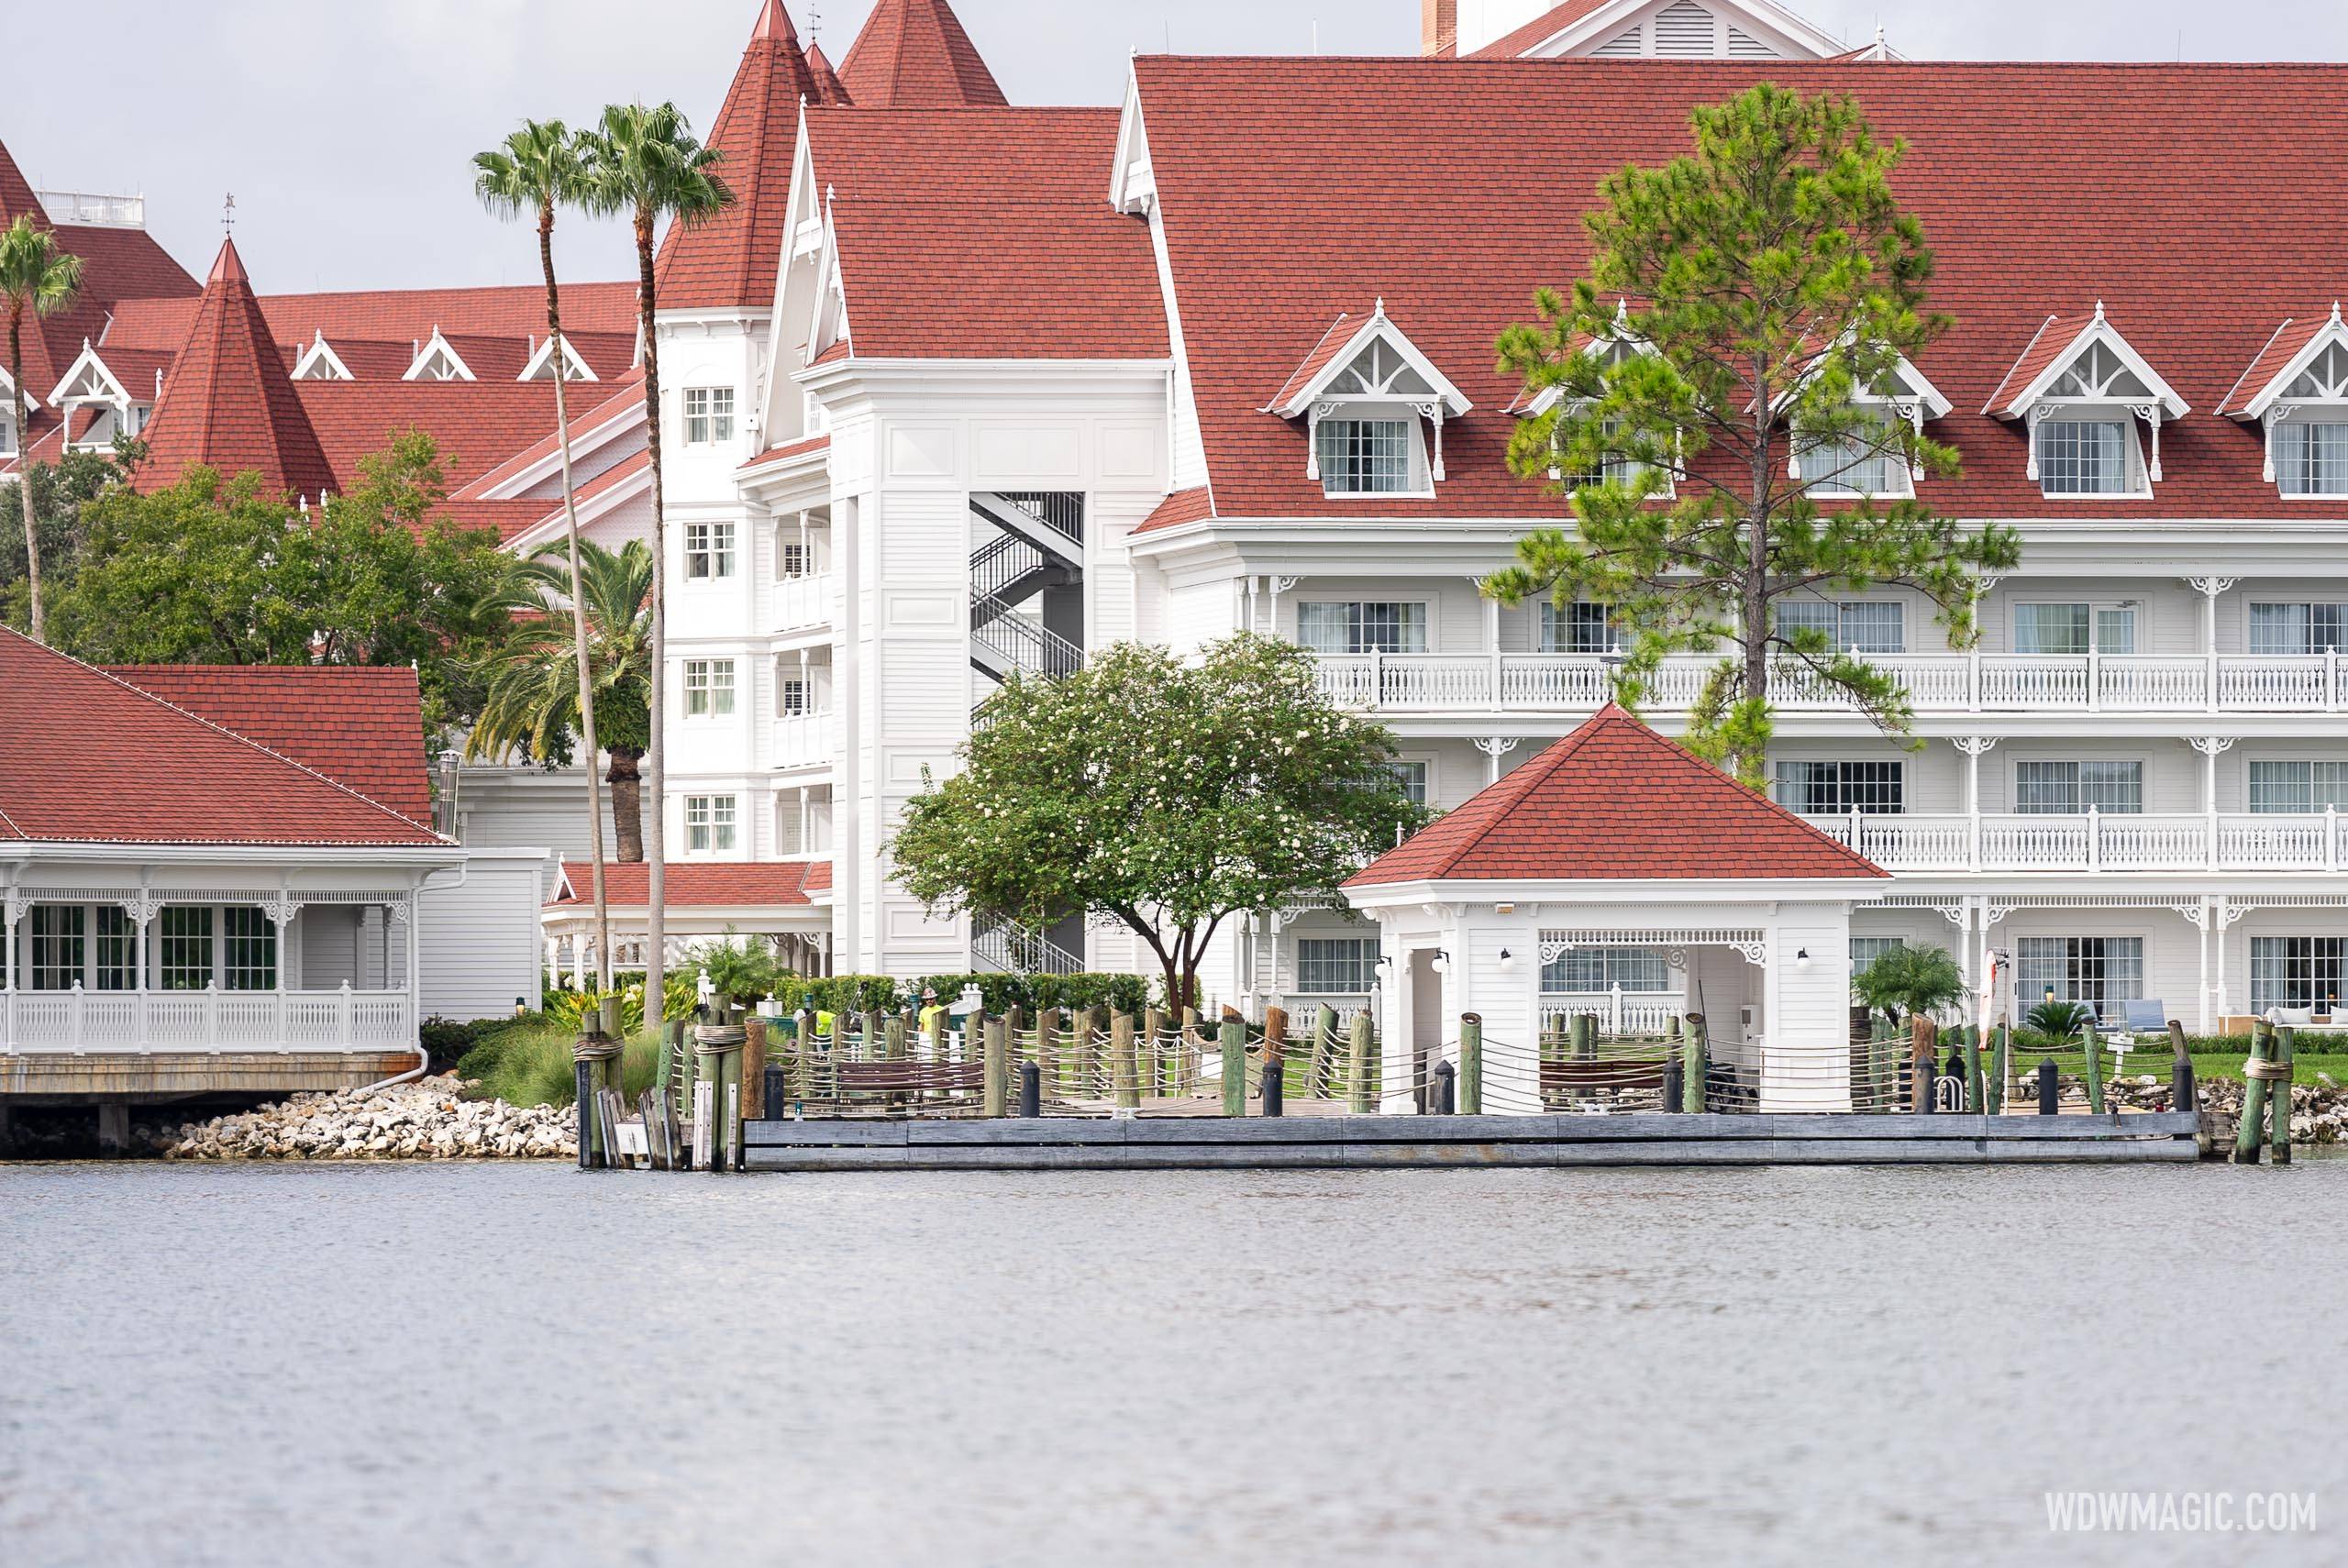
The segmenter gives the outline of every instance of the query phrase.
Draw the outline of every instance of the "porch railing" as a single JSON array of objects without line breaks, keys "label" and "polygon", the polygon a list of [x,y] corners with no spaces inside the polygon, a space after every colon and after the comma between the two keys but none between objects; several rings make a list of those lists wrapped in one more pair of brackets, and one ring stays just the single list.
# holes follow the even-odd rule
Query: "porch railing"
[{"label": "porch railing", "polygon": [[2092,811],[2078,814],[1858,814],[1808,817],[1812,825],[1888,871],[2111,872],[2148,871],[2338,871],[2348,856],[2343,818],[2335,811],[2306,815],[2255,813],[2129,813]]},{"label": "porch railing", "polygon": [[837,749],[837,731],[833,712],[827,710],[781,716],[774,721],[774,767],[790,768],[825,765],[835,760]]},{"label": "porch railing", "polygon": [[827,624],[831,615],[831,576],[828,572],[782,580],[775,584],[774,625],[778,631],[790,631]]},{"label": "porch railing", "polygon": [[1597,1017],[1600,1034],[1655,1033],[1663,1031],[1668,1019],[1688,1011],[1687,996],[1681,991],[1627,991],[1618,985],[1604,990],[1574,992],[1544,992],[1540,997],[1541,1032],[1545,1036],[1566,1029],[1571,1017],[1586,1014]]},{"label": "porch railing", "polygon": [[[1870,661],[1900,679],[1919,712],[2206,712],[2239,711],[2340,712],[2348,700],[2348,655],[2066,656],[1959,654],[1875,656]],[[1346,706],[1395,712],[1506,711],[1580,712],[1597,708],[1611,693],[1618,660],[1596,654],[1324,654],[1319,660],[1319,690]],[[1719,659],[1687,656],[1665,660],[1650,683],[1647,705],[1669,711],[1693,705]],[[1804,669],[1780,669],[1772,679],[1771,701],[1785,710],[1834,711],[1848,708],[1843,698]]]},{"label": "porch railing", "polygon": [[407,992],[339,988],[334,991],[89,991],[79,987],[61,991],[13,990],[0,994],[0,1053],[276,1052],[412,1049],[418,1035],[412,999]]}]

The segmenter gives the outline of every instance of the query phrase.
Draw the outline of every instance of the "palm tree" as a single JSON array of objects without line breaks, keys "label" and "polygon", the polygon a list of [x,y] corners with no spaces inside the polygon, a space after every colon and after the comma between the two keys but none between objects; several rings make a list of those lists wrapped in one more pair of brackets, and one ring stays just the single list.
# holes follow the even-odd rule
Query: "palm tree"
[{"label": "palm tree", "polygon": [[639,327],[653,514],[650,653],[653,672],[648,723],[649,784],[654,804],[648,838],[647,1024],[658,1030],[665,990],[665,670],[666,547],[661,420],[656,325],[655,228],[663,216],[688,226],[707,220],[733,201],[733,193],[714,171],[723,155],[698,143],[684,116],[670,102],[657,106],[610,105],[583,147],[586,204],[597,213],[626,216],[632,224],[639,268]]},{"label": "palm tree", "polygon": [[30,472],[31,468],[20,330],[28,309],[39,318],[53,315],[70,307],[79,293],[82,262],[78,257],[60,251],[50,231],[35,226],[29,214],[20,215],[7,229],[0,232],[0,298],[6,301],[8,318],[8,363],[18,465],[17,485],[28,558],[31,636],[38,642],[46,642],[39,555]]},{"label": "palm tree", "polygon": [[[579,201],[583,179],[580,143],[559,121],[526,121],[501,147],[475,155],[475,192],[485,205],[507,217],[535,215],[546,294],[570,575],[573,582],[581,580],[581,558],[567,414],[568,352],[561,330],[559,295],[551,242],[558,205]],[[598,765],[602,756],[591,680],[586,608],[574,594],[570,599],[575,668],[579,679],[578,713],[588,781],[593,903],[601,991],[611,989],[611,947]]]},{"label": "palm tree", "polygon": [[[602,713],[614,834],[622,863],[643,859],[640,763],[648,745],[648,701],[653,684],[648,604],[654,558],[642,541],[631,541],[616,554],[592,543],[572,542],[582,569],[575,579],[564,563],[565,547],[549,547],[515,569],[507,603],[516,615],[505,644],[486,663],[485,700],[467,742],[467,759],[519,751],[540,761],[566,756],[586,708]],[[583,668],[571,628],[582,622],[591,628]],[[558,601],[572,605],[571,627],[546,612]],[[608,942],[600,962],[609,965]]]}]

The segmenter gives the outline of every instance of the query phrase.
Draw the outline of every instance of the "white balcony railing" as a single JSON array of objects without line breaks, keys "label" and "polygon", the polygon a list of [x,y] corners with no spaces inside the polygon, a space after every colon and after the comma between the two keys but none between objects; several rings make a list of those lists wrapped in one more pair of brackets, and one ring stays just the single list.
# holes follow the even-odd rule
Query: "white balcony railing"
[{"label": "white balcony railing", "polygon": [[1962,872],[2338,871],[2348,857],[2348,821],[2334,812],[2310,815],[2126,813],[2092,812],[2082,814],[1861,814],[1808,817],[1812,825],[1888,870]]},{"label": "white balcony railing", "polygon": [[86,991],[78,987],[65,991],[13,990],[0,995],[0,1053],[283,1052],[360,1050],[413,1050],[418,1034],[409,993],[341,988],[335,991]]},{"label": "white balcony railing", "polygon": [[829,765],[835,758],[837,749],[836,715],[829,710],[781,716],[774,721],[773,742],[773,766],[779,769]]},{"label": "white balcony railing", "polygon": [[781,580],[774,585],[774,629],[780,633],[828,625],[832,613],[832,579],[828,572]]},{"label": "white balcony railing", "polygon": [[1606,990],[1578,992],[1544,992],[1540,999],[1542,1033],[1548,1035],[1567,1030],[1571,1017],[1586,1014],[1597,1017],[1600,1034],[1660,1033],[1669,1019],[1688,1011],[1686,994],[1678,991],[1627,991],[1617,985]]},{"label": "white balcony railing", "polygon": [[[1901,679],[1919,712],[2340,712],[2348,700],[2348,655],[2080,656],[1942,654],[1877,656],[1870,661]],[[1319,686],[1324,694],[1348,707],[1393,712],[1479,711],[1584,712],[1597,708],[1611,693],[1615,660],[1601,656],[1568,654],[1370,654],[1320,656]],[[1666,711],[1689,708],[1721,660],[1705,656],[1666,659],[1652,680],[1646,705]],[[1831,711],[1848,707],[1844,699],[1804,671],[1782,671],[1772,681],[1772,702],[1784,711]]]}]

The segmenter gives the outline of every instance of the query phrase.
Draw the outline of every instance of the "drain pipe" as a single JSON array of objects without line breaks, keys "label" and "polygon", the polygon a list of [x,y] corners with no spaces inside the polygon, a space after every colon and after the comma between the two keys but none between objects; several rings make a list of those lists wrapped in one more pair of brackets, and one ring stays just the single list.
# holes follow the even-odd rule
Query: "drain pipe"
[{"label": "drain pipe", "polygon": [[[366,1096],[377,1090],[420,1079],[427,1071],[430,1064],[429,1053],[420,1038],[421,1021],[419,1018],[419,1036],[416,1045],[418,1061],[413,1068],[369,1085],[352,1092],[357,1096]],[[461,888],[469,878],[469,867],[461,862],[455,869],[456,880],[443,885],[449,889]],[[442,873],[434,870],[416,888],[417,896],[434,886],[433,878]],[[420,991],[420,974],[412,969],[409,979],[412,990]],[[420,907],[411,918],[421,919]]]}]

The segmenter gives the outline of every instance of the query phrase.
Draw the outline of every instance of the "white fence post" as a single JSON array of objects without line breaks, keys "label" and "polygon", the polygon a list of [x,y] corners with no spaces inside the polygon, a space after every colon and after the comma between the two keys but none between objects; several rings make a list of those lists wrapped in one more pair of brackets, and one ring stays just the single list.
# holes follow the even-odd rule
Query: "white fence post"
[{"label": "white fence post", "polygon": [[82,981],[78,978],[72,983],[70,1008],[70,1039],[76,1050],[87,1048],[85,1012],[86,1003]]},{"label": "white fence post", "polygon": [[2091,803],[2087,810],[2087,870],[2096,872],[2101,869],[2102,849],[2100,840],[2101,827],[2099,809]]},{"label": "white fence post", "polygon": [[347,978],[340,985],[338,996],[338,1042],[346,1048],[354,1044],[354,1009],[350,984]]},{"label": "white fence post", "polygon": [[219,1043],[219,1000],[216,981],[208,979],[205,989],[204,1005],[206,1045],[211,1049],[217,1050]]}]

